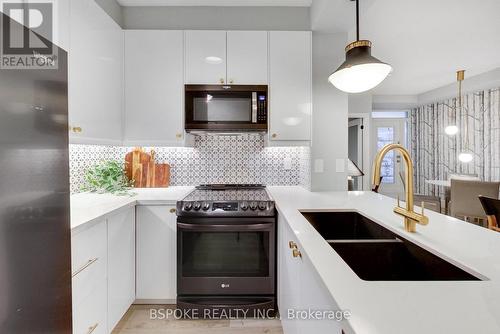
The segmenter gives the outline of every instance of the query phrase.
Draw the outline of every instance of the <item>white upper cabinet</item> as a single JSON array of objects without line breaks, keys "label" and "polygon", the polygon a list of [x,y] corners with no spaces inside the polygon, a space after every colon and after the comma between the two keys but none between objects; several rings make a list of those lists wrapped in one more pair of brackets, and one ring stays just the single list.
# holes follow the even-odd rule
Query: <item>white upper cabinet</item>
[{"label": "white upper cabinet", "polygon": [[123,30],[92,0],[72,0],[70,10],[69,77],[69,112],[70,142],[75,143],[122,144],[123,87]]},{"label": "white upper cabinet", "polygon": [[227,83],[242,84],[267,84],[268,80],[268,32],[264,31],[227,31]]},{"label": "white upper cabinet", "polygon": [[125,34],[125,90],[124,145],[169,145],[178,146],[182,144],[183,132],[183,31],[127,30]]},{"label": "white upper cabinet", "polygon": [[226,31],[185,31],[185,37],[186,73],[185,83],[190,84],[218,84],[225,83],[226,79]]},{"label": "white upper cabinet", "polygon": [[274,31],[269,34],[270,55],[269,78],[270,106],[269,110],[270,116],[270,128],[269,132],[271,140],[282,140],[309,141],[311,137],[312,91],[311,37],[311,32],[299,31]]}]

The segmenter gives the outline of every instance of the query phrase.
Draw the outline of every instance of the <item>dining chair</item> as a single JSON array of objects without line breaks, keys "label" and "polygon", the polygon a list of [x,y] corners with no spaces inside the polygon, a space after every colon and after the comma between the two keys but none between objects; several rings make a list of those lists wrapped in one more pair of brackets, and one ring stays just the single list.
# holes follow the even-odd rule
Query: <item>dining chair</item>
[{"label": "dining chair", "polygon": [[[436,212],[441,213],[441,200],[439,197],[420,194],[414,194],[414,202],[415,204],[421,206],[423,202],[425,207],[425,208]],[[406,190],[406,186],[405,182],[404,173],[403,172],[399,172],[399,176],[402,182],[403,188],[405,190]]]},{"label": "dining chair", "polygon": [[500,182],[488,182],[465,180],[451,179],[451,191],[450,212],[451,216],[473,223],[480,225],[483,225],[486,218],[483,208],[479,199],[478,198],[480,195],[492,198],[498,198],[500,186]]},{"label": "dining chair", "polygon": [[479,196],[479,199],[487,216],[488,228],[495,231],[500,232],[500,226],[498,225],[500,221],[500,201],[499,199],[482,196]]}]

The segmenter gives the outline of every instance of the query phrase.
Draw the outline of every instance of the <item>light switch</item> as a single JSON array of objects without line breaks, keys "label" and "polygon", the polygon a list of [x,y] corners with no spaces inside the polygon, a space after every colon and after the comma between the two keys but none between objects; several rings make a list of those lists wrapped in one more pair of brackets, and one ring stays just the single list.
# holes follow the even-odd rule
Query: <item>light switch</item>
[{"label": "light switch", "polygon": [[323,173],[324,171],[324,160],[322,159],[315,159],[314,162],[314,172],[317,173]]},{"label": "light switch", "polygon": [[336,159],[336,171],[337,173],[341,173],[345,172],[345,159]]},{"label": "light switch", "polygon": [[290,158],[284,158],[283,161],[283,166],[284,170],[291,170],[292,168],[292,159]]}]

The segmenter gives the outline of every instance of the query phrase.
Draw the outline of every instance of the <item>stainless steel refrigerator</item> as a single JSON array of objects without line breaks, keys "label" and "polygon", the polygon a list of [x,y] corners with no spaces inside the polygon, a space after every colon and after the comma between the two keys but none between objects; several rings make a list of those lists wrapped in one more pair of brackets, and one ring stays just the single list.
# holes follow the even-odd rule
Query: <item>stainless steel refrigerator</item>
[{"label": "stainless steel refrigerator", "polygon": [[[0,69],[0,334],[32,333],[71,333],[71,275],[69,195],[68,141],[67,58],[66,51],[59,49],[58,69]],[[11,19],[0,13],[2,21]],[[24,28],[17,24],[18,29]]]}]

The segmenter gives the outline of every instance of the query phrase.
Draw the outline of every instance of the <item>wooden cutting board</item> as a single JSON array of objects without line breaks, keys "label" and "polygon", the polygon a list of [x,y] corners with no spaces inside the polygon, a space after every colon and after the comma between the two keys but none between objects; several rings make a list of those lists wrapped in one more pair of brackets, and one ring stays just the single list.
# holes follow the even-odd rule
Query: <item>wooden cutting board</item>
[{"label": "wooden cutting board", "polygon": [[167,164],[156,164],[155,159],[155,152],[152,150],[150,154],[146,153],[142,148],[135,148],[132,152],[127,153],[125,157],[125,171],[128,178],[134,180],[133,185],[137,188],[168,187],[170,180],[170,166]]}]

